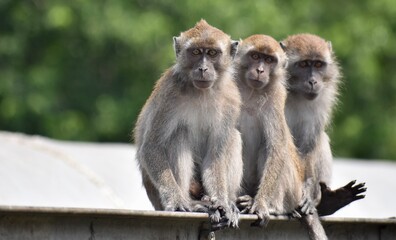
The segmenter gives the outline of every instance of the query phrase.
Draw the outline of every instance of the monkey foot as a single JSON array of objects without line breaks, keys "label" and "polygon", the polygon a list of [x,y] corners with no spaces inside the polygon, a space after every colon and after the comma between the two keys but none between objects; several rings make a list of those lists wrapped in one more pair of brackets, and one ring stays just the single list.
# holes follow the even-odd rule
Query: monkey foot
[{"label": "monkey foot", "polygon": [[218,204],[213,204],[209,209],[209,216],[211,223],[211,231],[215,231],[229,227],[233,228],[237,228],[238,227],[239,215],[239,211],[237,207],[236,207],[234,203],[229,204],[228,206],[220,204],[216,203]]},{"label": "monkey foot", "polygon": [[356,180],[350,182],[346,185],[342,187],[335,190],[331,190],[324,182],[320,182],[321,191],[322,195],[321,200],[317,208],[319,216],[324,216],[332,214],[338,210],[354,201],[361,199],[365,197],[364,193],[366,192],[367,188],[365,187],[365,183],[360,183],[355,185]]}]

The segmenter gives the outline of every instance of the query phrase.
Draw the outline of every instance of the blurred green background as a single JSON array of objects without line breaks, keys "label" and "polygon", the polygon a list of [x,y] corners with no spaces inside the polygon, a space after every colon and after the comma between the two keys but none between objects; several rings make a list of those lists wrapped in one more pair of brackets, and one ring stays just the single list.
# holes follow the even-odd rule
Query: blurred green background
[{"label": "blurred green background", "polygon": [[331,41],[343,69],[343,82],[339,104],[334,114],[334,121],[329,131],[335,155],[344,157],[396,159],[396,2],[392,0],[362,0],[346,1],[336,0],[323,2],[310,0],[278,1],[263,0],[259,1],[193,0],[132,0],[72,0],[68,1],[24,0],[0,0],[0,129],[42,135],[57,139],[91,141],[129,142],[133,125],[142,106],[149,95],[155,82],[164,70],[174,64],[172,37],[191,27],[202,18],[229,34],[235,39],[243,38],[256,33],[268,34],[279,40],[296,33],[307,32],[317,34]]}]

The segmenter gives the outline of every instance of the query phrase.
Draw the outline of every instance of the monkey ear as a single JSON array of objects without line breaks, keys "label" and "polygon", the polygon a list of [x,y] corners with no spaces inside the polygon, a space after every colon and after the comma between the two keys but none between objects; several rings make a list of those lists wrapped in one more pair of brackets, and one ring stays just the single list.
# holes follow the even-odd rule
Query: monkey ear
[{"label": "monkey ear", "polygon": [[239,41],[232,41],[231,45],[231,49],[230,54],[232,58],[234,58],[236,54],[238,49]]},{"label": "monkey ear", "polygon": [[173,37],[173,45],[176,57],[178,57],[179,54],[181,50],[180,47],[180,38],[178,37]]},{"label": "monkey ear", "polygon": [[285,44],[281,41],[279,43],[281,47],[284,51],[286,51],[286,47],[287,48]]},{"label": "monkey ear", "polygon": [[332,51],[332,45],[331,41],[327,41],[328,48],[331,53]]}]

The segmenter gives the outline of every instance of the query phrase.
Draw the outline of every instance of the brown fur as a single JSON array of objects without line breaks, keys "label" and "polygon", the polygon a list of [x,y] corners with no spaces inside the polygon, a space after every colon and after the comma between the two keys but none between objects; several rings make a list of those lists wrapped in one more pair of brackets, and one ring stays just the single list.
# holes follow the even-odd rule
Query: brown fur
[{"label": "brown fur", "polygon": [[276,40],[269,36],[265,35],[261,35],[257,34],[258,35],[253,35],[243,40],[243,45],[248,46],[254,47],[255,50],[262,53],[270,55],[274,55],[276,53],[282,52],[281,46],[279,44]]},{"label": "brown fur", "polygon": [[329,52],[329,45],[325,40],[318,36],[312,34],[308,34],[300,34],[289,36],[284,42],[288,48],[289,54],[291,53],[300,56],[300,59],[324,59],[324,52]]}]

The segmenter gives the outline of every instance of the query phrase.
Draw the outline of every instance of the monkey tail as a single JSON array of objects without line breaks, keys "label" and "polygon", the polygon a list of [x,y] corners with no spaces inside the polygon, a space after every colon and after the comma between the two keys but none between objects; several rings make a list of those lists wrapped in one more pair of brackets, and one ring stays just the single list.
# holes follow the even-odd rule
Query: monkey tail
[{"label": "monkey tail", "polygon": [[304,226],[307,229],[309,237],[310,240],[326,240],[328,239],[326,235],[325,231],[321,223],[317,212],[315,212],[311,215],[306,215],[301,218],[300,217],[300,221]]}]

